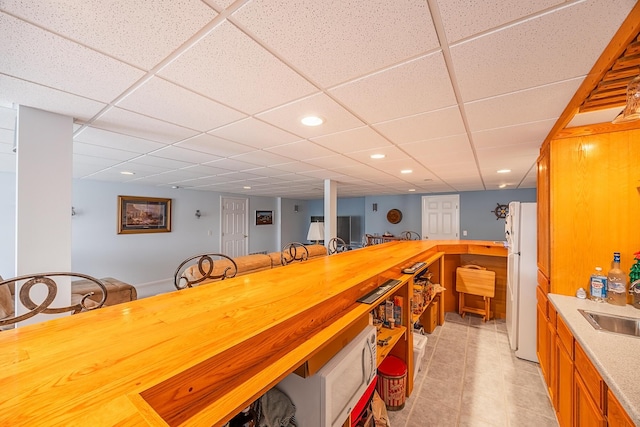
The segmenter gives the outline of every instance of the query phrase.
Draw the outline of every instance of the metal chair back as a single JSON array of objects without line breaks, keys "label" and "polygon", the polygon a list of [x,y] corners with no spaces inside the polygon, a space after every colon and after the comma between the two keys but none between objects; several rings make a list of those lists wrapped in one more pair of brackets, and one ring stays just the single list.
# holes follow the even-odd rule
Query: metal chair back
[{"label": "metal chair back", "polygon": [[309,253],[307,248],[304,244],[297,242],[291,242],[283,247],[281,254],[281,262],[283,266],[287,265],[295,261],[306,261],[309,257]]},{"label": "metal chair back", "polygon": [[[4,280],[0,279],[0,287],[4,287],[13,288],[13,294],[16,290],[15,285],[22,283],[19,287],[19,299],[22,305],[30,311],[16,316],[16,311],[14,307],[14,314],[0,320],[0,326],[5,326],[17,323],[33,317],[38,314],[56,314],[69,312],[73,314],[86,311],[94,310],[103,306],[107,298],[107,289],[101,280],[91,276],[79,273],[69,272],[51,272],[47,273],[38,273],[19,276]],[[93,292],[83,295],[79,303],[61,307],[50,307],[56,297],[58,290],[58,285],[55,279],[60,277],[75,278],[79,278],[88,280],[96,284],[100,290],[102,294],[99,300],[92,299],[92,303],[87,305],[87,299],[95,294]],[[33,301],[32,295],[32,291],[37,284],[43,284],[47,288],[47,293],[44,299],[38,304]]]},{"label": "metal chair back", "polygon": [[338,237],[333,237],[335,238],[330,239],[327,246],[329,255],[333,254],[348,251],[349,247],[345,242],[344,240]]},{"label": "metal chair back", "polygon": [[205,282],[215,281],[233,277],[237,274],[238,269],[237,265],[233,259],[223,254],[215,253],[207,253],[193,256],[185,260],[179,265],[174,274],[174,286],[179,290],[193,287]]}]

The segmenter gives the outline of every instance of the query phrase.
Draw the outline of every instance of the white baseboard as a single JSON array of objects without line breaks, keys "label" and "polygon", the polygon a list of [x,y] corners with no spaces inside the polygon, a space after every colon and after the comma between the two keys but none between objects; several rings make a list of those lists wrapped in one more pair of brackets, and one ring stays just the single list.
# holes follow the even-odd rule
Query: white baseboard
[{"label": "white baseboard", "polygon": [[173,283],[173,278],[168,278],[157,281],[138,284],[134,285],[136,289],[138,295],[138,299],[144,298],[168,292],[175,291],[176,289]]}]

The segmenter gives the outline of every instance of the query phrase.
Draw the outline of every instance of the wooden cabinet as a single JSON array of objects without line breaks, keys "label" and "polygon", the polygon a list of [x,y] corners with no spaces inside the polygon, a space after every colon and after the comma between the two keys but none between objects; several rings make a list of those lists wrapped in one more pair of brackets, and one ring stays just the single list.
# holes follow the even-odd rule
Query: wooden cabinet
[{"label": "wooden cabinet", "polygon": [[587,387],[579,374],[576,373],[574,382],[575,406],[574,410],[575,422],[575,427],[606,427],[606,422],[600,410],[589,394]]},{"label": "wooden cabinet", "polygon": [[537,161],[537,234],[538,238],[537,253],[537,262],[539,273],[543,275],[547,280],[550,278],[550,144],[548,143],[541,147],[540,155]]},{"label": "wooden cabinet", "polygon": [[[541,370],[546,383],[550,384],[549,370],[550,348],[550,343],[548,329],[548,324],[547,311],[548,301],[545,293],[538,286],[537,291],[537,318],[536,351]],[[553,401],[553,394],[550,389],[550,395]]]},{"label": "wooden cabinet", "polygon": [[[630,427],[635,425],[613,394],[583,349],[573,336],[562,317],[556,313],[553,305],[547,302],[546,296],[538,287],[538,359],[556,414],[560,426],[574,427]],[[545,316],[545,303],[549,314]]]},{"label": "wooden cabinet", "polygon": [[556,386],[555,390],[556,400],[555,407],[558,420],[560,426],[573,426],[573,405],[574,401],[573,397],[574,373],[574,359],[573,355],[574,343],[573,337],[561,317],[557,317],[557,333],[555,343],[555,371]]},{"label": "wooden cabinet", "polygon": [[635,425],[623,408],[615,396],[614,396],[609,389],[607,392],[607,421],[609,427],[634,427]]},{"label": "wooden cabinet", "polygon": [[[640,210],[640,198],[637,193],[640,158],[640,129],[603,134],[579,136],[551,140],[547,155],[545,146],[539,157],[538,195],[539,199],[538,250],[538,267],[550,280],[551,292],[566,295],[574,295],[579,287],[586,287],[588,278],[595,267],[600,266],[607,270],[614,251],[621,252],[621,269],[627,273],[634,261],[633,255],[638,249],[638,236],[640,232],[640,223],[637,219],[637,214]],[[549,202],[545,205],[546,178],[549,180]],[[617,203],[603,203],[604,200],[615,200]],[[546,163],[548,172],[545,177],[544,168]],[[548,215],[549,227],[544,222]]]}]

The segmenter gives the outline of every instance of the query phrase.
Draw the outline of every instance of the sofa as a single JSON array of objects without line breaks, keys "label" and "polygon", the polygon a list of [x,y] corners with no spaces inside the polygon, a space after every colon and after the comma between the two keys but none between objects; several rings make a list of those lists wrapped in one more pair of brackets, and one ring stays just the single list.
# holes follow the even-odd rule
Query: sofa
[{"label": "sofa", "polygon": [[[137,292],[135,287],[112,277],[107,277],[100,279],[107,289],[107,297],[104,305],[109,306],[137,299]],[[85,301],[85,305],[90,308],[97,305],[102,298],[101,291],[97,285],[89,280],[84,279],[71,282],[71,305],[79,304],[84,295],[94,292],[94,294]],[[15,286],[11,284],[0,286],[0,319],[2,319],[13,316],[15,312],[15,308],[14,304],[15,298]]]},{"label": "sofa", "polygon": [[[232,258],[238,268],[235,276],[240,276],[269,269],[282,267],[281,252],[273,252],[265,254],[253,254]],[[326,247],[319,244],[314,244],[310,245],[305,245],[309,255],[307,260],[323,257],[328,255]],[[225,259],[214,260],[214,268],[210,275],[214,277],[222,277],[226,268],[232,268],[232,263]],[[196,264],[187,267],[184,271],[183,275],[191,282],[203,278]],[[218,279],[206,280],[200,283],[206,283],[222,279]]]}]

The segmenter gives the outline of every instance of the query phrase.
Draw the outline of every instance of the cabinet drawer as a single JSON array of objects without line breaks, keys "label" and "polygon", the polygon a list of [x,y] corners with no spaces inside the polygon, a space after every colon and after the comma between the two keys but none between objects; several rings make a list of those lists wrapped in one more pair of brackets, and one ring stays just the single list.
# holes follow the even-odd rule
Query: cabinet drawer
[{"label": "cabinet drawer", "polygon": [[540,308],[541,312],[544,313],[545,318],[549,319],[548,318],[548,299],[545,292],[543,290],[540,286],[536,286],[536,293],[537,303]]},{"label": "cabinet drawer", "polygon": [[544,293],[549,293],[550,291],[550,283],[548,278],[539,270],[537,272],[537,282],[540,287]]},{"label": "cabinet drawer", "polygon": [[593,399],[601,411],[604,411],[604,404],[606,389],[604,382],[600,375],[579,344],[575,341],[575,367],[583,381],[586,388]]},{"label": "cabinet drawer", "polygon": [[566,325],[562,318],[563,317],[558,316],[556,325],[558,338],[561,343],[570,356],[573,361],[574,358],[574,340],[573,336],[571,332]]}]

